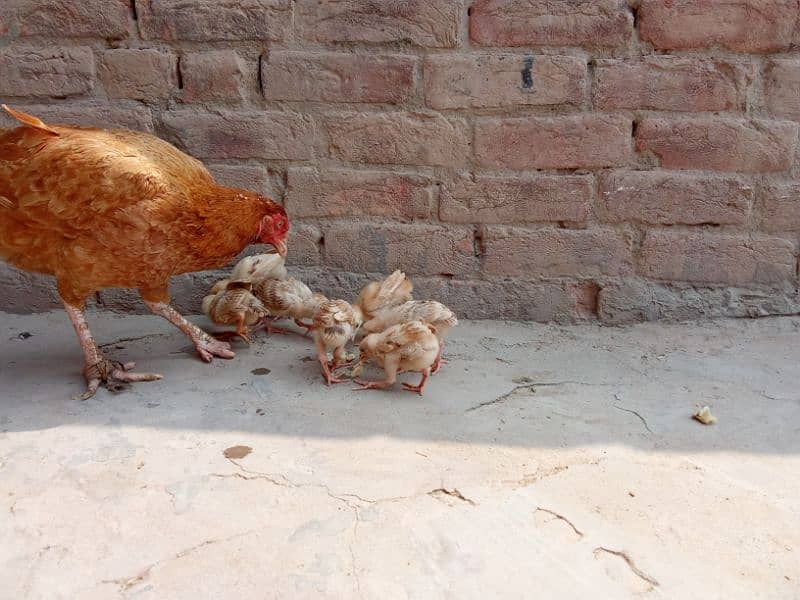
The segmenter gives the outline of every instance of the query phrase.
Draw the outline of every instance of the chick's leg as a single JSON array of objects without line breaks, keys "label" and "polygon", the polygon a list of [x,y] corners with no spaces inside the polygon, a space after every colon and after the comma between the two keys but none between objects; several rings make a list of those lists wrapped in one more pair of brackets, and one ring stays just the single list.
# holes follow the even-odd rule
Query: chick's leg
[{"label": "chick's leg", "polygon": [[155,302],[144,299],[145,303],[153,313],[167,319],[187,335],[193,342],[201,358],[206,362],[210,362],[214,356],[229,359],[235,357],[229,343],[215,339],[187,320],[168,304],[161,302]]},{"label": "chick's leg", "polygon": [[327,355],[327,351],[322,341],[318,339],[316,342],[317,354],[318,359],[322,368],[323,374],[328,385],[339,383],[342,383],[344,380],[334,376],[328,363]]},{"label": "chick's leg", "polygon": [[356,383],[361,387],[353,388],[353,391],[360,391],[372,389],[384,389],[392,386],[396,382],[400,359],[399,356],[389,354],[384,361],[384,369],[386,377],[383,381],[366,381],[356,380]]},{"label": "chick's leg", "polygon": [[99,349],[90,331],[83,308],[69,304],[65,302],[65,308],[75,330],[84,353],[85,359],[84,375],[87,381],[87,391],[83,394],[76,396],[75,399],[86,400],[95,394],[102,382],[111,390],[119,390],[125,383],[141,381],[152,381],[162,379],[163,375],[152,373],[134,373],[130,371],[136,366],[133,362],[124,364],[107,360]]},{"label": "chick's leg", "polygon": [[434,375],[438,373],[440,369],[442,364],[449,364],[449,361],[443,358],[442,356],[444,345],[444,340],[440,340],[439,345],[439,350],[437,356],[435,360],[430,374]]},{"label": "chick's leg", "polygon": [[416,386],[406,383],[402,383],[403,387],[408,391],[415,392],[422,396],[425,385],[430,373],[430,369],[425,369],[421,372],[422,376],[420,383]]}]

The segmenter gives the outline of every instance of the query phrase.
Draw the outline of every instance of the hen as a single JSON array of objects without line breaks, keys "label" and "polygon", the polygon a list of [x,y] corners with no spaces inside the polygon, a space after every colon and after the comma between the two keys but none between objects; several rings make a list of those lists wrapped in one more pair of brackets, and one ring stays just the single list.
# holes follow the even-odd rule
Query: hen
[{"label": "hen", "polygon": [[3,107],[24,125],[0,134],[0,256],[18,268],[55,276],[59,292],[83,349],[88,387],[82,398],[90,397],[102,383],[111,384],[158,379],[155,373],[130,373],[131,364],[124,365],[105,359],[91,335],[84,313],[86,298],[105,287],[137,288],[148,307],[177,326],[190,337],[202,359],[210,362],[213,356],[233,358],[229,344],[214,339],[182,317],[169,304],[168,282],[172,275],[220,267],[230,261],[251,242],[270,243],[284,256],[289,222],[283,208],[259,195],[216,184],[204,165],[164,141],[142,132],[46,125],[37,118]]},{"label": "hen", "polygon": [[356,391],[391,387],[395,382],[398,374],[404,372],[422,372],[422,379],[418,385],[402,384],[406,390],[422,394],[427,379],[436,360],[440,353],[440,348],[435,327],[420,321],[413,321],[392,326],[381,333],[374,333],[366,336],[360,343],[360,355],[359,364],[373,359],[384,369],[386,377],[384,381],[355,381],[361,386]]},{"label": "hen", "polygon": [[236,326],[236,332],[225,332],[215,335],[219,339],[228,339],[236,335],[250,344],[248,327],[260,322],[268,313],[264,306],[252,293],[252,283],[244,281],[233,281],[223,280],[216,284],[202,302],[202,310],[213,322],[219,324]]},{"label": "hen", "polygon": [[433,325],[436,330],[440,348],[440,352],[434,364],[432,374],[437,373],[443,360],[441,354],[444,348],[444,338],[448,331],[458,323],[456,316],[448,307],[436,301],[431,300],[421,301],[417,300],[406,302],[397,306],[391,307],[378,311],[370,320],[365,322],[363,326],[364,330],[369,333],[381,332],[392,326],[417,320]]}]

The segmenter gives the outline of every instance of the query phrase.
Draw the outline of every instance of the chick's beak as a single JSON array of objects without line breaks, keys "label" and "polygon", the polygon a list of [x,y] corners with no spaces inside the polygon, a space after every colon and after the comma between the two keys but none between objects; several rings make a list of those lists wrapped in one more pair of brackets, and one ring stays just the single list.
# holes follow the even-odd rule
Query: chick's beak
[{"label": "chick's beak", "polygon": [[273,242],[273,245],[277,252],[281,257],[285,258],[287,254],[288,248],[285,240],[282,240]]}]

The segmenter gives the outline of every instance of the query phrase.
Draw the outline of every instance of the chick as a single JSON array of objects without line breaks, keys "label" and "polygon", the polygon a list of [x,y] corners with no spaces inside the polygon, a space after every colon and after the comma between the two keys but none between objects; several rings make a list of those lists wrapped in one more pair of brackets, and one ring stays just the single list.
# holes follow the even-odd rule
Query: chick
[{"label": "chick", "polygon": [[402,271],[397,270],[383,280],[369,283],[360,292],[355,304],[361,308],[365,320],[371,319],[374,313],[383,309],[399,305],[412,299],[413,284]]},{"label": "chick", "polygon": [[245,281],[258,282],[267,279],[284,279],[289,276],[285,267],[285,258],[278,254],[265,253],[246,257],[240,260],[235,266],[231,273],[230,279],[236,281]]},{"label": "chick", "polygon": [[288,331],[270,326],[273,320],[286,318],[292,318],[297,325],[311,331],[313,326],[301,320],[306,319],[312,319],[317,308],[328,299],[322,294],[312,293],[311,289],[300,280],[293,278],[284,279],[266,279],[253,284],[253,294],[262,302],[269,314],[267,318],[267,332],[289,333]]},{"label": "chick", "polygon": [[395,383],[398,373],[414,371],[423,374],[419,385],[401,383],[405,389],[422,395],[425,384],[433,366],[440,354],[440,347],[435,326],[419,321],[413,321],[392,326],[381,333],[368,334],[360,343],[360,355],[359,364],[372,359],[383,367],[386,375],[385,381],[355,381],[361,386],[353,390],[380,389],[390,387]]},{"label": "chick", "polygon": [[378,311],[372,318],[364,323],[364,331],[368,333],[374,333],[383,331],[392,326],[417,320],[433,325],[436,330],[439,343],[440,351],[433,366],[432,374],[436,374],[439,370],[442,362],[447,363],[442,357],[441,353],[444,347],[444,338],[450,329],[458,323],[457,318],[451,310],[441,303],[431,300],[415,300]]},{"label": "chick", "polygon": [[[332,372],[340,367],[349,366],[346,362],[345,345],[353,338],[363,322],[362,312],[360,306],[354,306],[343,300],[325,300],[319,305],[314,313],[311,332],[316,346],[318,359],[322,367],[323,374],[328,385],[335,383],[340,383],[345,380],[334,377]],[[329,364],[327,354],[329,350],[333,350],[333,360]]]},{"label": "chick", "polygon": [[249,343],[248,326],[256,324],[268,314],[262,303],[251,293],[252,283],[245,281],[235,281],[223,280],[214,285],[209,295],[204,298],[202,304],[203,312],[215,323],[225,325],[236,325],[236,331],[219,334],[216,337],[227,338],[237,336]]}]

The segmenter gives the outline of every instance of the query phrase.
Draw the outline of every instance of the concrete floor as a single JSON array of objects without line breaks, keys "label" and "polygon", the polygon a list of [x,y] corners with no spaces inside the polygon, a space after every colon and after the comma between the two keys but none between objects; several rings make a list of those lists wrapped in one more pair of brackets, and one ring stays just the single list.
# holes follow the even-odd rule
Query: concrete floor
[{"label": "concrete floor", "polygon": [[[86,403],[69,399],[82,389],[79,349],[63,313],[27,316],[0,315],[0,587],[1,598],[281,598],[626,598],[640,596],[672,598],[800,598],[800,320],[788,318],[678,325],[647,324],[627,329],[506,324],[497,322],[464,323],[455,330],[448,348],[451,364],[431,380],[424,399],[402,391],[352,393],[348,385],[324,387],[307,339],[278,336],[241,349],[235,361],[204,365],[187,353],[187,341],[157,318],[96,315],[90,319],[100,342],[113,342],[109,352],[167,377],[114,395],[104,390]],[[719,423],[706,427],[690,419],[693,410],[709,404]],[[244,458],[226,458],[223,451],[238,444],[253,448]]]}]

